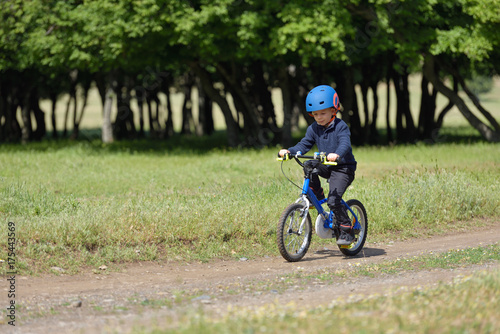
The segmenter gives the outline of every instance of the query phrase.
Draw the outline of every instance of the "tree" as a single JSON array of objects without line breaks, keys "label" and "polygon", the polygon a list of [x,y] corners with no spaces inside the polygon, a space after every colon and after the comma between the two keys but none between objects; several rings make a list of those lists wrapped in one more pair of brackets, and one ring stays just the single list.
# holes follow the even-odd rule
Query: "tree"
[{"label": "tree", "polygon": [[[301,117],[311,122],[304,109],[305,93],[317,84],[330,84],[338,90],[345,110],[341,116],[350,124],[354,144],[377,143],[378,82],[394,83],[397,98],[396,137],[400,142],[431,138],[441,126],[446,113],[454,104],[487,140],[498,141],[499,125],[466,83],[472,72],[489,75],[499,71],[500,15],[494,0],[460,1],[445,0],[392,2],[388,0],[359,1],[333,0],[308,1],[220,0],[178,1],[174,0],[30,1],[0,1],[0,140],[37,140],[45,135],[44,113],[38,105],[40,97],[49,97],[53,102],[51,122],[55,128],[54,107],[58,96],[69,91],[75,105],[77,86],[83,102],[92,80],[98,88],[103,102],[103,141],[144,136],[147,116],[151,138],[167,138],[173,134],[172,108],[169,93],[173,87],[185,94],[183,132],[200,134],[213,132],[212,103],[217,104],[223,112],[229,146],[258,146],[281,143],[285,147],[293,142],[292,133]],[[407,82],[409,74],[423,72],[420,114],[416,124],[411,115]],[[271,92],[276,87],[282,90],[285,123],[279,128]],[[77,136],[85,108],[84,102],[82,109],[68,108],[68,120],[72,109],[73,137]],[[200,98],[198,120],[192,117],[189,100],[194,85]],[[457,99],[460,87],[487,121],[481,121],[464,101]],[[437,94],[444,94],[451,102],[438,114],[436,107]],[[387,114],[388,140],[393,140],[389,125],[391,115]],[[370,89],[373,93],[373,108],[368,109]],[[453,78],[454,89],[447,86],[445,78]],[[111,119],[113,107],[118,111],[115,120]],[[135,113],[139,113],[139,125],[134,124]],[[69,79],[71,73],[78,73],[72,83]],[[360,98],[355,94],[358,84],[361,88]],[[164,107],[160,94],[168,96]],[[135,99],[139,105],[136,111],[131,102]],[[358,99],[363,101],[363,107],[358,106]]]}]

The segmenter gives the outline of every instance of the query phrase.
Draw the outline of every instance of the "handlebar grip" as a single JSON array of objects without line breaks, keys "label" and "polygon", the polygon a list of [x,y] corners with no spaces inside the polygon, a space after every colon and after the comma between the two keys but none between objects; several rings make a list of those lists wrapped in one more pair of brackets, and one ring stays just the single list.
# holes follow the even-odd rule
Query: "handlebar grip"
[{"label": "handlebar grip", "polygon": [[286,161],[291,159],[292,155],[291,153],[286,153],[283,157],[279,157],[279,152],[278,154],[278,158],[275,160],[280,161]]},{"label": "handlebar grip", "polygon": [[321,162],[325,165],[329,165],[336,166],[337,164],[337,162],[333,161],[335,162],[327,161],[323,161],[325,162]]}]

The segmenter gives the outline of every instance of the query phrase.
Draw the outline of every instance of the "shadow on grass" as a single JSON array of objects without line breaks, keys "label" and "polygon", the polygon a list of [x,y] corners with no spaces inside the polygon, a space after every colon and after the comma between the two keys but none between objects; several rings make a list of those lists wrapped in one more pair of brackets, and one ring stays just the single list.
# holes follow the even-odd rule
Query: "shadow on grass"
[{"label": "shadow on grass", "polygon": [[[161,154],[170,153],[192,155],[201,155],[214,150],[234,150],[239,148],[230,147],[225,131],[217,131],[209,136],[181,135],[177,134],[167,138],[150,138],[147,132],[144,138],[121,140],[117,140],[110,144],[101,143],[101,129],[81,129],[79,139],[61,138],[63,134],[59,133],[59,139],[52,139],[52,133],[48,133],[45,139],[37,142],[31,142],[27,144],[15,143],[1,143],[0,152],[19,151],[54,151],[70,149],[82,149],[90,154],[113,153],[136,154]],[[390,145],[409,145],[419,143],[434,145],[454,143],[465,144],[471,144],[485,141],[477,131],[470,127],[463,126],[459,127],[444,128],[432,138],[411,143],[390,143]],[[369,145],[384,146],[389,145],[387,141],[387,129],[379,129],[378,141]],[[293,135],[293,141],[297,143],[305,132],[305,128]]]},{"label": "shadow on grass", "polygon": [[16,151],[25,151],[48,152],[71,149],[81,149],[90,154],[121,153],[128,154],[161,154],[170,153],[191,155],[193,154],[200,155],[215,150],[226,150],[230,149],[227,140],[225,131],[218,131],[210,136],[197,136],[177,135],[167,138],[149,138],[147,133],[145,138],[130,139],[124,140],[116,140],[112,143],[108,144],[103,144],[100,137],[101,133],[100,129],[86,129],[81,131],[78,139],[70,139],[66,138],[52,139],[51,133],[43,140],[26,144],[16,143],[5,143],[0,146],[0,152]]}]

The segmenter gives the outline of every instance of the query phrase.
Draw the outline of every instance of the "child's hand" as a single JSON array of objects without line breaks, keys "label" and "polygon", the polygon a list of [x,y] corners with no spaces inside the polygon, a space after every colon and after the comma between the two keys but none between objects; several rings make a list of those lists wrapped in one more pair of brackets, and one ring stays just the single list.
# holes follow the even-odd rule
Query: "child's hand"
[{"label": "child's hand", "polygon": [[334,153],[329,153],[327,156],[327,160],[330,161],[334,162],[341,157],[338,154]]},{"label": "child's hand", "polygon": [[290,151],[286,149],[283,149],[279,151],[279,156],[282,157],[286,154],[289,153],[290,153]]}]

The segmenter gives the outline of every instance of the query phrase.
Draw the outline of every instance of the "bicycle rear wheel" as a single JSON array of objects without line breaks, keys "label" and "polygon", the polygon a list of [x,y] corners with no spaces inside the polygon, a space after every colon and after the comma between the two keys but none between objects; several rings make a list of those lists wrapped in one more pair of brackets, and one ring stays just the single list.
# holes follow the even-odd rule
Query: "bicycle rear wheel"
[{"label": "bicycle rear wheel", "polygon": [[[351,199],[346,202],[347,204],[355,214],[358,219],[359,224],[359,228],[354,230],[355,237],[354,241],[351,245],[345,246],[339,246],[340,251],[345,255],[349,256],[353,256],[358,254],[362,249],[365,243],[367,235],[368,227],[368,223],[366,211],[363,205],[359,200]],[[347,213],[351,221],[354,225],[354,217],[352,213],[347,209]]]},{"label": "bicycle rear wheel", "polygon": [[310,245],[312,233],[312,226],[310,214],[305,209],[304,204],[293,203],[284,210],[278,222],[277,235],[277,241],[279,250],[284,259],[290,262],[296,262],[301,260],[305,255]]}]

